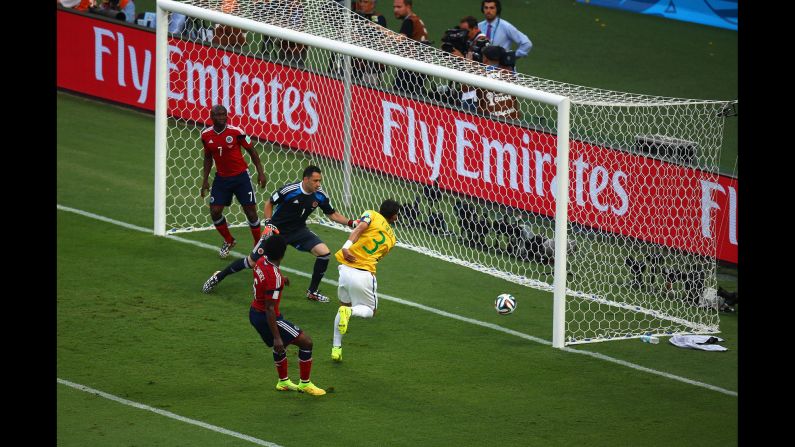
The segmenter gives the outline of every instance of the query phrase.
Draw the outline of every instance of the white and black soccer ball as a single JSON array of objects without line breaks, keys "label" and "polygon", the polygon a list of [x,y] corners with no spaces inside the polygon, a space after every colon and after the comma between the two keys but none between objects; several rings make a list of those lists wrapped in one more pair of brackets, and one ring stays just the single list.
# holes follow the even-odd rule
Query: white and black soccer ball
[{"label": "white and black soccer ball", "polygon": [[495,308],[498,313],[502,315],[506,315],[512,313],[516,309],[517,303],[515,298],[509,294],[505,293],[498,296],[495,301]]}]

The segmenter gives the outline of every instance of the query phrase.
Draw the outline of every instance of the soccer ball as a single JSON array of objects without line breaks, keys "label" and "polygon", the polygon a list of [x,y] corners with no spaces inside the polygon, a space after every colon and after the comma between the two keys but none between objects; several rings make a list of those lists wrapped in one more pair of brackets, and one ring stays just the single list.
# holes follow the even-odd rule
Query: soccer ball
[{"label": "soccer ball", "polygon": [[505,293],[498,296],[495,301],[495,308],[498,313],[502,315],[506,315],[511,313],[515,310],[517,305],[516,300],[512,295]]}]

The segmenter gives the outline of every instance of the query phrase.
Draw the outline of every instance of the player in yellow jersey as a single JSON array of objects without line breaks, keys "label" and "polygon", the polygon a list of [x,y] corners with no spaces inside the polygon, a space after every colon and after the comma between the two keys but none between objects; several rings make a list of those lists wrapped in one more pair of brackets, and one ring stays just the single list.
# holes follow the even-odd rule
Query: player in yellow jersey
[{"label": "player in yellow jersey", "polygon": [[397,220],[401,205],[393,199],[386,199],[380,206],[379,211],[366,210],[359,219],[360,223],[356,226],[343,246],[335,255],[339,263],[339,276],[338,297],[341,303],[335,319],[332,353],[332,361],[342,361],[342,337],[347,332],[350,317],[372,318],[377,310],[378,303],[376,273],[376,265],[395,245],[396,239],[392,224]]}]

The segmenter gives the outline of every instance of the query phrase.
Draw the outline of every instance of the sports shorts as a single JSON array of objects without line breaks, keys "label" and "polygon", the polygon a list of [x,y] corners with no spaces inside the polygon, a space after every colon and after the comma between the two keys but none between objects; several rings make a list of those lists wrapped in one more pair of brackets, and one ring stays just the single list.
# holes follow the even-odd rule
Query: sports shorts
[{"label": "sports shorts", "polygon": [[[273,335],[268,324],[266,312],[262,312],[250,306],[249,317],[250,323],[255,328],[266,345],[273,348]],[[282,315],[276,317],[276,321],[280,336],[285,347],[290,344],[304,331],[289,321],[284,319]]]},{"label": "sports shorts", "polygon": [[223,177],[216,174],[211,190],[210,197],[210,205],[217,205],[230,206],[232,203],[232,196],[234,195],[240,204],[244,206],[256,204],[256,198],[250,176],[247,170],[237,176]]},{"label": "sports shorts", "polygon": [[377,288],[377,281],[375,275],[368,271],[358,269],[342,264],[338,265],[339,274],[338,299],[343,303],[353,306],[360,305],[364,305],[375,311],[378,305]]}]

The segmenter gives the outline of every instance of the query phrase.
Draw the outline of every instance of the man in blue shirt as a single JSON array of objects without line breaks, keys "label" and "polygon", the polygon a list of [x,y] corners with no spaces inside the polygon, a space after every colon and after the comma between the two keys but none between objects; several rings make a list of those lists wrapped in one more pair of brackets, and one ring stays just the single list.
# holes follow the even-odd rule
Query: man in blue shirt
[{"label": "man in blue shirt", "polygon": [[517,44],[516,53],[517,58],[526,56],[532,48],[532,43],[528,37],[514,26],[500,17],[501,11],[501,5],[500,0],[482,0],[481,8],[486,20],[479,22],[478,26],[481,32],[485,33],[493,45],[497,45],[502,47],[507,51],[511,51],[511,44]]}]

